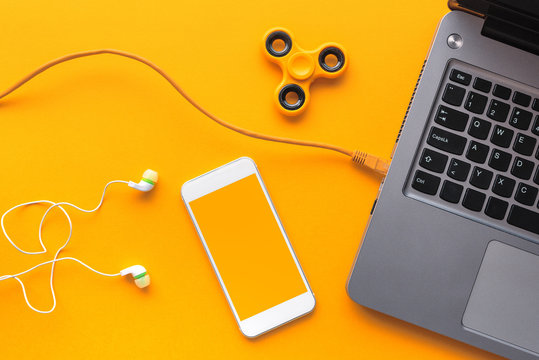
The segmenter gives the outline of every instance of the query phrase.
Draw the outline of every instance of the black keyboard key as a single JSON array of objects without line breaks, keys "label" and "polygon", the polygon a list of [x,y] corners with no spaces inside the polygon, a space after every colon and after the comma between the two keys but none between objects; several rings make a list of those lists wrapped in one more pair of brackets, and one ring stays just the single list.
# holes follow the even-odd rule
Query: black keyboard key
[{"label": "black keyboard key", "polygon": [[513,146],[513,150],[523,155],[527,155],[528,156],[532,154],[535,148],[536,142],[537,142],[536,138],[519,133],[518,133],[515,139],[515,141]]},{"label": "black keyboard key", "polygon": [[485,80],[481,78],[477,78],[474,80],[473,87],[478,90],[486,93],[490,92],[490,91],[492,84],[490,81]]},{"label": "black keyboard key", "polygon": [[465,113],[449,108],[445,106],[441,105],[439,108],[435,118],[435,122],[441,125],[454,130],[463,131],[466,127],[469,116]]},{"label": "black keyboard key", "polygon": [[488,121],[483,120],[475,117],[473,117],[468,130],[468,134],[475,137],[476,138],[484,140],[487,138],[491,127],[491,123]]},{"label": "black keyboard key", "polygon": [[[538,165],[533,181],[537,184],[539,184],[539,166]],[[538,205],[539,207],[539,204]]]},{"label": "black keyboard key", "polygon": [[436,127],[432,127],[428,136],[427,143],[432,146],[444,151],[459,155],[463,153],[467,140],[463,137],[444,130]]},{"label": "black keyboard key", "polygon": [[464,198],[462,204],[465,207],[470,210],[478,212],[482,209],[486,196],[485,194],[472,189],[467,189],[465,193]]},{"label": "black keyboard key", "polygon": [[502,220],[505,216],[508,206],[508,202],[505,201],[494,197],[489,197],[488,201],[487,202],[485,210],[485,214],[495,219]]},{"label": "black keyboard key", "polygon": [[538,111],[539,111],[539,98],[535,98],[532,105],[532,109]]},{"label": "black keyboard key", "polygon": [[532,113],[528,111],[515,107],[513,111],[509,120],[509,124],[515,127],[516,128],[523,130],[527,130],[528,129],[531,122],[532,117]]},{"label": "black keyboard key", "polygon": [[463,181],[465,181],[469,172],[471,165],[468,163],[458,159],[451,159],[450,165],[447,172],[448,176],[456,180]]},{"label": "black keyboard key", "polygon": [[426,173],[420,170],[417,170],[412,180],[412,187],[417,190],[426,194],[433,195],[437,192],[440,182],[440,178],[436,176]]},{"label": "black keyboard key", "polygon": [[532,131],[534,134],[539,136],[539,116],[538,114],[535,118],[534,124],[532,128]]},{"label": "black keyboard key", "polygon": [[508,88],[500,85],[498,84],[497,84],[494,86],[493,95],[501,98],[507,100],[510,98],[511,93],[511,89]]},{"label": "black keyboard key", "polygon": [[491,142],[497,145],[502,147],[507,148],[510,146],[513,136],[514,132],[513,130],[500,126],[496,125],[498,126],[495,126],[494,130],[491,136]]},{"label": "black keyboard key", "polygon": [[536,187],[522,183],[519,183],[517,190],[515,194],[515,200],[525,205],[533,205],[535,202],[538,193],[538,189]]},{"label": "black keyboard key", "polygon": [[442,98],[442,100],[449,104],[457,106],[461,106],[466,91],[465,89],[460,87],[453,84],[448,83],[445,88]]},{"label": "black keyboard key", "polygon": [[494,193],[500,196],[508,198],[511,197],[514,188],[516,183],[512,178],[509,178],[502,175],[497,175],[495,179],[494,184],[492,189]]},{"label": "black keyboard key", "polygon": [[489,161],[489,166],[496,170],[504,172],[508,170],[512,157],[512,155],[503,151],[497,149],[493,149]]},{"label": "black keyboard key", "polygon": [[441,189],[440,196],[442,199],[451,203],[458,203],[460,200],[463,189],[463,186],[446,180],[443,184]]},{"label": "black keyboard key", "polygon": [[513,96],[513,102],[519,105],[526,107],[530,104],[531,100],[531,96],[524,94],[520,92],[516,91]]},{"label": "black keyboard key", "polygon": [[423,151],[419,164],[423,167],[427,169],[435,172],[442,173],[448,160],[448,156],[434,151],[426,148]]},{"label": "black keyboard key", "polygon": [[481,189],[488,189],[493,176],[493,174],[491,171],[477,167],[474,167],[474,168],[471,175],[470,182],[473,185]]},{"label": "black keyboard key", "polygon": [[517,177],[521,179],[527,180],[530,179],[534,167],[534,163],[525,159],[519,157],[515,157],[511,171],[512,174]]},{"label": "black keyboard key", "polygon": [[451,73],[449,78],[453,81],[457,82],[461,84],[466,85],[470,84],[472,76],[468,74],[456,69],[452,69]]},{"label": "black keyboard key", "polygon": [[508,217],[507,222],[512,225],[539,235],[539,213],[521,207],[517,205],[512,205]]},{"label": "black keyboard key", "polygon": [[506,119],[510,109],[509,105],[500,101],[493,99],[490,103],[487,113],[487,116],[492,119],[500,122],[504,122]]},{"label": "black keyboard key", "polygon": [[472,91],[472,92],[469,93],[464,106],[466,109],[470,111],[478,114],[482,114],[486,106],[488,98],[486,96],[476,93]]},{"label": "black keyboard key", "polygon": [[466,155],[468,159],[481,164],[485,162],[489,151],[489,147],[486,145],[479,143],[475,141],[471,141],[468,148]]}]

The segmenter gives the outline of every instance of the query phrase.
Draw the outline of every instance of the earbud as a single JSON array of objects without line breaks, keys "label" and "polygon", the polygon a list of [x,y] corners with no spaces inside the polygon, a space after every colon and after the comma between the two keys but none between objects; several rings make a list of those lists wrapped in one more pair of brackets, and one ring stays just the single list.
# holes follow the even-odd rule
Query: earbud
[{"label": "earbud", "polygon": [[150,282],[150,278],[146,270],[143,266],[139,265],[134,265],[120,271],[120,275],[123,276],[131,274],[137,287],[142,288],[149,286]]},{"label": "earbud", "polygon": [[155,170],[148,169],[143,173],[142,180],[138,183],[132,182],[134,181],[129,181],[128,186],[129,186],[136,189],[140,191],[147,192],[153,189],[158,180],[158,174]]}]

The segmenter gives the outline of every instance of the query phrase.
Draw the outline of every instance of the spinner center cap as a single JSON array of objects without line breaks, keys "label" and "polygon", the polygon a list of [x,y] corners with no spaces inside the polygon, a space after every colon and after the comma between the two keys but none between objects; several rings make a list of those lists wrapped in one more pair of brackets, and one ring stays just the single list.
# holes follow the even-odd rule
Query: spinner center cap
[{"label": "spinner center cap", "polygon": [[289,59],[288,66],[288,70],[291,76],[298,80],[304,80],[310,77],[314,71],[314,67],[315,63],[311,56],[303,53],[296,53]]}]

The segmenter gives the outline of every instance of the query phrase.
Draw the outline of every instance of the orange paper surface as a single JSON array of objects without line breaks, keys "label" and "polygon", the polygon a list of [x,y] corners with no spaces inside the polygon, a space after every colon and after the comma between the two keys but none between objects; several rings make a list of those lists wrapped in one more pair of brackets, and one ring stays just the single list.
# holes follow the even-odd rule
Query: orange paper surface
[{"label": "orange paper surface", "polygon": [[[57,309],[50,315],[37,314],[27,307],[16,280],[0,281],[1,359],[429,359],[446,360],[495,359],[490,354],[357,305],[347,295],[344,287],[382,179],[354,166],[348,158],[340,154],[256,140],[218,126],[186,102],[156,73],[128,59],[106,55],[73,61],[48,70],[0,102],[1,213],[20,202],[43,199],[69,201],[89,209],[96,205],[106,182],[115,179],[138,181],[147,167],[159,171],[159,183],[146,195],[120,184],[111,186],[100,211],[94,214],[81,214],[70,209],[74,224],[73,240],[63,255],[77,257],[101,271],[114,273],[133,264],[143,264],[151,277],[151,286],[139,290],[130,279],[101,277],[70,261],[56,266]],[[273,135],[325,142],[389,157],[438,22],[448,11],[446,0],[385,1],[328,0],[265,1],[91,0],[2,0],[0,6],[1,41],[0,62],[0,88],[6,88],[44,62],[74,51],[114,47],[144,56],[165,69],[196,100],[219,117],[243,127]],[[182,183],[244,155],[255,160],[318,303],[313,313],[253,340],[246,339],[240,332],[179,193]],[[338,42],[348,50],[349,68],[336,80],[319,79],[311,86],[311,103],[301,116],[289,119],[276,110],[273,95],[283,73],[263,55],[263,35],[276,25],[289,29],[303,48],[313,49],[325,42]],[[52,258],[67,236],[67,223],[55,213],[44,226],[43,239],[50,253],[32,256],[20,254],[0,235],[0,274],[15,273]],[[24,250],[40,250],[37,233],[43,206],[13,212],[5,221],[11,236]],[[46,309],[52,305],[48,281],[50,268],[46,266],[22,277],[33,305]]]}]

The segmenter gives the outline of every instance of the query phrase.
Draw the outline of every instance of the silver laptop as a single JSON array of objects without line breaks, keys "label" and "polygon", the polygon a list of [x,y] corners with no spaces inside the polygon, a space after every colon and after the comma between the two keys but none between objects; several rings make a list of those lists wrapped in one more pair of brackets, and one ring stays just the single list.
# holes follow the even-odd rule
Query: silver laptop
[{"label": "silver laptop", "polygon": [[539,0],[458,0],[449,2],[451,10],[440,23],[405,117],[392,159],[391,167],[373,207],[368,225],[347,284],[348,295],[359,304],[511,359],[539,359],[539,33]]}]

